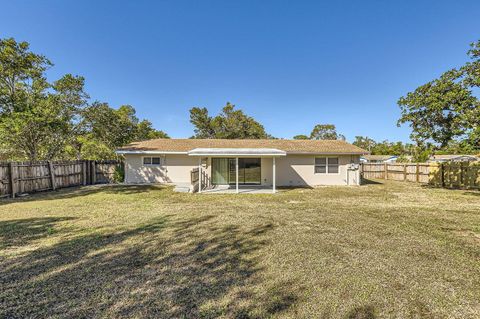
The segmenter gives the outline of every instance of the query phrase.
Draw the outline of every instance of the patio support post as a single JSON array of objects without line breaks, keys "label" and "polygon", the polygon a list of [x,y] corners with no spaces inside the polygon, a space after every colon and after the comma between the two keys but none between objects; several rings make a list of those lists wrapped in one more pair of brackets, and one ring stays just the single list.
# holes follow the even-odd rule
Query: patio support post
[{"label": "patio support post", "polygon": [[273,170],[273,181],[272,185],[273,187],[272,189],[274,194],[276,191],[276,168],[275,157],[273,157],[272,160],[273,160],[272,164]]},{"label": "patio support post", "polygon": [[198,178],[198,182],[199,186],[198,189],[198,193],[201,193],[202,191],[202,172],[201,161],[201,157],[199,157],[198,168],[198,174],[199,174]]},{"label": "patio support post", "polygon": [[239,180],[238,182],[239,168],[238,166],[239,162],[238,157],[236,157],[236,193],[239,193]]}]

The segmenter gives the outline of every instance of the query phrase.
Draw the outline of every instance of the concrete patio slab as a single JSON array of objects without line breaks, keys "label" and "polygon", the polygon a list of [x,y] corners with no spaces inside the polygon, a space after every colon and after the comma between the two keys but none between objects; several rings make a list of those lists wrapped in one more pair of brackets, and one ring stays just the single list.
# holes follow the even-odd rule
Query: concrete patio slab
[{"label": "concrete patio slab", "polygon": [[[261,186],[251,185],[243,185],[239,187],[238,194],[272,194],[273,192],[272,187]],[[235,185],[218,185],[211,188],[206,189],[202,190],[201,194],[235,194],[236,190]]]}]

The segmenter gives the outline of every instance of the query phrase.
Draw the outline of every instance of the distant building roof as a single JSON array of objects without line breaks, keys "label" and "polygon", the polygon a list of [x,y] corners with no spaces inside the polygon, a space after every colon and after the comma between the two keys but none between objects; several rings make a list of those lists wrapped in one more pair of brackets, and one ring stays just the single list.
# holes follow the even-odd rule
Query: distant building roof
[{"label": "distant building roof", "polygon": [[480,160],[477,156],[471,155],[453,155],[447,154],[449,155],[435,155],[431,156],[429,160],[432,161],[473,161]]}]

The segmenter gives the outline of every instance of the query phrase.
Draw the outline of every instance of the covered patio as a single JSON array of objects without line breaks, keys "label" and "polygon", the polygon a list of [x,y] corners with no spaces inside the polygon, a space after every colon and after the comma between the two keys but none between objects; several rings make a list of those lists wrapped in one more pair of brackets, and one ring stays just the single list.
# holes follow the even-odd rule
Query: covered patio
[{"label": "covered patio", "polygon": [[[198,162],[199,184],[197,189],[199,193],[276,193],[276,158],[282,156],[286,156],[286,152],[281,150],[269,148],[197,148],[188,152],[189,156],[198,157]],[[272,181],[271,188],[263,183],[261,173],[262,168],[260,163],[262,158],[271,158],[272,162]],[[204,168],[201,162],[206,159],[211,161],[211,176],[208,177],[206,183]]]},{"label": "covered patio", "polygon": [[233,186],[229,185],[216,185],[202,190],[202,194],[237,194],[235,193],[244,194],[272,194],[272,188],[267,186],[258,185],[239,185],[237,190],[236,184]]}]

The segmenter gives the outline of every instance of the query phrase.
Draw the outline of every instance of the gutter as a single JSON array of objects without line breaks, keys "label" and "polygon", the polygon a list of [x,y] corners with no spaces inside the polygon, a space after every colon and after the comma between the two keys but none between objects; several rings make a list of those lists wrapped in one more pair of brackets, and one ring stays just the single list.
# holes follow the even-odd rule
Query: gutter
[{"label": "gutter", "polygon": [[188,154],[188,152],[170,151],[140,151],[122,150],[119,150],[115,151],[115,153],[120,155],[131,154],[186,154],[184,155]]},{"label": "gutter", "polygon": [[297,152],[293,151],[295,152],[287,152],[287,155],[367,155],[370,153],[356,152]]},{"label": "gutter", "polygon": [[[129,150],[118,150],[114,152],[119,155],[132,154],[175,154],[182,155],[182,154],[186,155],[207,156],[212,156],[212,154],[201,154],[199,153],[190,155],[188,151],[145,151],[137,150],[139,151]],[[295,152],[286,152],[286,155],[367,155],[370,153],[358,152],[299,152],[293,151]],[[271,156],[273,154],[242,154],[245,155]],[[234,154],[214,154],[216,155],[227,156],[231,155],[233,156]],[[272,156],[283,156],[283,154],[276,154]]]}]

